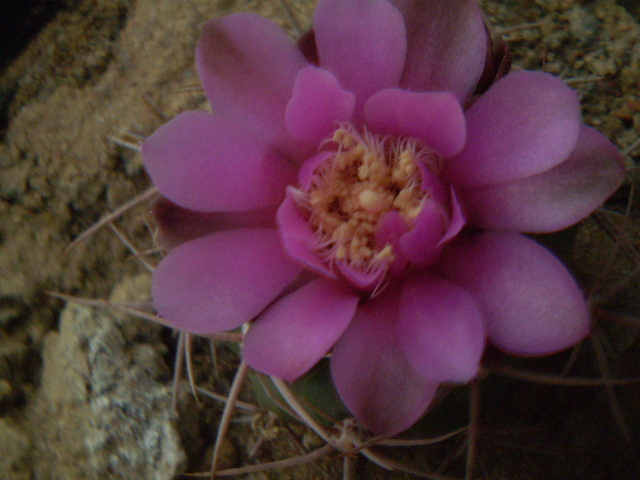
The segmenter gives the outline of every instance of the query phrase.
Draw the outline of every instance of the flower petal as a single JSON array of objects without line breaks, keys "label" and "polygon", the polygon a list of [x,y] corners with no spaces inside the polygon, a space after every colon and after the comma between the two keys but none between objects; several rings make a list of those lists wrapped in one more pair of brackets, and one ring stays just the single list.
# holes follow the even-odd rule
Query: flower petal
[{"label": "flower petal", "polygon": [[406,37],[403,19],[398,10],[385,0],[319,0],[314,15],[314,29],[320,65],[334,73],[343,88],[356,94],[356,119],[360,119],[364,102],[374,93],[384,88],[394,87],[398,86],[403,69],[406,52]]},{"label": "flower petal", "polygon": [[413,368],[427,379],[437,381],[469,382],[477,373],[485,343],[484,319],[475,301],[467,291],[445,279],[431,274],[421,274],[410,278],[403,283],[399,314],[399,341]]},{"label": "flower petal", "polygon": [[330,71],[310,66],[301,69],[296,77],[292,96],[287,106],[285,114],[285,122],[288,132],[295,138],[310,142],[318,142],[329,136],[336,129],[336,121],[350,121],[355,105],[355,95],[341,88],[336,78]]},{"label": "flower petal", "polygon": [[306,220],[299,211],[295,200],[296,190],[288,186],[286,198],[277,211],[277,222],[282,242],[286,252],[295,260],[315,272],[328,278],[337,279],[337,277],[320,257],[317,252],[320,250],[317,239]]},{"label": "flower petal", "polygon": [[467,110],[467,141],[461,153],[445,162],[445,171],[456,186],[476,186],[509,182],[522,179],[545,171],[559,164],[567,158],[577,143],[580,123],[580,107],[576,93],[554,76],[540,72],[523,72],[510,73],[498,81]]},{"label": "flower petal", "polygon": [[444,213],[439,205],[430,199],[425,199],[421,210],[416,218],[414,228],[401,237],[399,243],[401,248],[402,254],[414,262],[420,265],[427,265],[433,263],[440,254],[441,248],[439,248],[441,240],[445,234],[447,225]]},{"label": "flower petal", "polygon": [[240,228],[275,228],[275,208],[271,207],[266,209],[241,212],[199,212],[182,208],[165,198],[160,196],[152,206],[152,213],[158,228],[157,243],[163,248],[169,250],[185,242],[219,231]]},{"label": "flower petal", "polygon": [[390,0],[402,13],[405,19],[408,41],[407,57],[400,86],[408,90],[417,91],[445,91],[454,93],[460,101],[464,102],[473,91],[483,71],[486,54],[487,36],[481,11],[475,0]]},{"label": "flower petal", "polygon": [[452,187],[450,192],[451,198],[451,210],[449,224],[447,230],[441,239],[437,246],[440,247],[454,238],[458,235],[466,223],[466,218],[461,206],[458,196]]},{"label": "flower petal", "polygon": [[295,168],[275,152],[263,141],[249,133],[229,117],[200,111],[191,111],[180,114],[171,121],[157,129],[143,144],[142,153],[147,171],[161,194],[181,207],[201,211],[243,211],[262,208],[281,203],[286,185],[295,181]]},{"label": "flower petal", "polygon": [[250,13],[237,13],[207,22],[204,26],[196,51],[197,68],[208,100],[215,111],[230,115],[288,156],[300,160],[309,153],[309,145],[302,144],[289,136],[284,126],[285,108],[291,96],[296,73],[307,64],[302,54],[281,28],[269,20]]},{"label": "flower petal", "polygon": [[212,234],[181,245],[170,252],[158,265],[153,276],[152,292],[154,303],[159,315],[167,319],[174,327],[196,334],[212,333],[233,329],[255,317],[278,295],[289,285],[302,270],[285,255],[275,229],[237,229]]},{"label": "flower petal", "polygon": [[539,355],[557,352],[578,343],[589,333],[589,314],[581,291],[562,263],[547,250],[536,242],[520,234],[495,232],[469,235],[464,238],[458,237],[444,250],[441,260],[444,274],[456,283],[469,290],[480,306],[487,321],[489,338],[497,346],[506,352],[518,355]]},{"label": "flower petal", "polygon": [[482,228],[507,230],[536,233],[556,231],[570,226],[585,217],[605,201],[624,181],[625,167],[621,155],[615,146],[596,130],[586,126],[582,126],[577,144],[567,160],[555,167],[540,174],[512,183],[494,185],[465,189],[461,193],[465,201],[465,210],[474,224]]},{"label": "flower petal", "polygon": [[340,337],[353,317],[360,297],[338,282],[321,279],[316,279],[278,301],[266,310],[250,328],[244,339],[243,355],[249,365],[264,373],[289,381],[294,381],[316,364],[331,348]]},{"label": "flower petal", "polygon": [[385,89],[376,93],[366,102],[364,112],[367,125],[370,129],[377,133],[394,135],[400,137],[414,137],[422,140],[444,157],[450,157],[460,152],[464,146],[466,135],[465,117],[460,104],[454,95],[450,93],[421,92],[421,93],[405,91],[398,89]]},{"label": "flower petal", "polygon": [[399,345],[397,336],[398,292],[389,287],[381,295],[359,307],[353,320],[333,350],[331,365],[333,380],[342,399],[353,414],[368,428],[380,435],[391,436],[404,430],[414,423],[422,416],[435,394],[438,384],[425,379],[414,371]]}]

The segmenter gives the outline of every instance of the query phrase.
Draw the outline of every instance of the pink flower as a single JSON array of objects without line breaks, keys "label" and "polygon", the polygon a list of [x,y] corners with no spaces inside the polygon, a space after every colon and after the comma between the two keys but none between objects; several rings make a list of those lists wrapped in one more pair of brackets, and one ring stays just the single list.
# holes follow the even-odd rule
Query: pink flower
[{"label": "pink flower", "polygon": [[581,291],[563,265],[543,247],[521,233],[551,232],[570,226],[598,207],[623,181],[624,169],[618,150],[598,132],[581,124],[578,96],[560,80],[541,72],[517,72],[504,76],[478,97],[473,95],[485,67],[488,36],[475,0],[318,0],[313,31],[298,48],[274,23],[251,14],[235,14],[206,23],[197,50],[197,67],[214,114],[198,111],[182,113],[147,139],[142,150],[148,173],[164,198],[155,207],[163,243],[171,250],[154,272],[153,295],[157,311],[177,328],[198,334],[226,331],[253,320],[242,347],[247,362],[258,370],[291,382],[303,375],[330,351],[333,382],[347,406],[363,424],[379,434],[392,435],[410,426],[423,414],[441,382],[467,382],[476,375],[486,340],[512,355],[539,355],[560,351],[580,341],[588,334],[589,314]]}]

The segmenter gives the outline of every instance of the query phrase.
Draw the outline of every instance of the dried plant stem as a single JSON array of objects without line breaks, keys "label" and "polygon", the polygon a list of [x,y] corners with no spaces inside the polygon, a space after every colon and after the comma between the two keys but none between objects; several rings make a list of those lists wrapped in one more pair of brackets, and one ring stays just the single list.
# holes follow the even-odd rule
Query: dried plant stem
[{"label": "dried plant stem", "polygon": [[192,350],[193,336],[189,333],[180,331],[180,338],[185,345],[184,352],[186,364],[187,379],[193,395],[195,399],[197,404],[200,405],[200,402],[197,394],[197,390],[193,371],[192,354]]},{"label": "dried plant stem", "polygon": [[271,377],[271,379],[282,396],[294,412],[317,434],[327,443],[331,445],[338,450],[342,450],[341,446],[337,444],[334,438],[322,427],[315,421],[299,402],[293,393],[289,388],[284,381],[275,377]]},{"label": "dried plant stem", "polygon": [[[320,459],[335,450],[331,445],[325,445],[305,455],[300,456],[277,461],[242,467],[223,470],[215,472],[215,477],[225,477],[241,475],[263,471],[280,469],[312,462]],[[195,473],[197,474],[184,474],[188,477],[209,477],[209,474]]]},{"label": "dried plant stem", "polygon": [[299,22],[294,13],[287,0],[279,0],[282,7],[290,21],[298,36],[301,36],[304,32]]},{"label": "dried plant stem", "polygon": [[108,139],[113,142],[122,147],[127,148],[134,151],[139,152],[141,151],[141,147],[140,143],[135,142],[132,142],[115,137],[107,135],[107,139]]},{"label": "dried plant stem", "polygon": [[617,396],[613,388],[613,384],[611,382],[611,373],[607,363],[605,352],[599,339],[599,332],[597,331],[591,335],[590,339],[594,348],[597,363],[601,372],[603,379],[608,381],[604,385],[611,410],[614,416],[615,421],[623,436],[627,442],[631,443],[631,433],[624,419]]},{"label": "dried plant stem", "polygon": [[465,480],[472,480],[473,478],[477,447],[479,428],[480,404],[481,394],[479,382],[476,380],[472,380],[469,385],[470,391],[469,420],[469,425],[467,441],[466,469]]},{"label": "dried plant stem", "polygon": [[158,195],[158,191],[156,187],[152,187],[122,205],[113,212],[106,215],[70,243],[65,250],[63,254],[64,255],[68,254],[71,250],[91,236],[98,230],[104,226],[112,222],[125,213],[141,204],[151,200]]},{"label": "dried plant stem", "polygon": [[140,252],[126,236],[125,234],[112,223],[109,223],[109,227],[127,247],[133,254],[145,267],[149,272],[154,273],[155,267],[148,262],[142,257]]},{"label": "dried plant stem", "polygon": [[174,363],[173,388],[172,389],[172,410],[177,411],[178,390],[180,382],[179,382],[182,370],[184,355],[184,351],[183,332],[179,332],[176,355]]},{"label": "dried plant stem", "polygon": [[[168,327],[173,328],[166,320],[159,316],[129,307],[121,304],[115,303],[102,299],[96,299],[84,298],[56,292],[46,291],[48,295],[70,302],[92,307],[107,308],[130,314],[139,318],[152,321]],[[242,335],[238,333],[226,332],[210,334],[206,335],[213,339],[239,343],[242,339]]]},{"label": "dried plant stem", "polygon": [[402,447],[423,446],[435,444],[446,440],[467,431],[468,427],[466,426],[443,435],[434,438],[413,440],[395,439],[389,439],[381,440],[377,442],[378,445],[395,447]]},{"label": "dried plant stem", "polygon": [[223,411],[219,426],[213,451],[211,467],[211,479],[215,479],[217,466],[222,445],[224,439],[228,430],[237,399],[245,382],[249,367],[243,359],[239,366],[231,386],[228,398]]},{"label": "dried plant stem", "polygon": [[[203,395],[219,402],[228,403],[228,397],[212,392],[201,387],[196,386],[196,390]],[[259,413],[265,411],[261,407],[247,402],[244,402],[240,400],[236,400],[235,406],[240,409],[242,409],[251,412]]]},{"label": "dried plant stem", "polygon": [[512,378],[530,382],[550,385],[584,387],[594,387],[622,385],[626,385],[640,382],[640,377],[636,378],[624,378],[620,379],[608,378],[594,379],[596,378],[568,377],[557,375],[540,374],[533,372],[527,372],[502,366],[504,367],[493,367],[490,371]]}]

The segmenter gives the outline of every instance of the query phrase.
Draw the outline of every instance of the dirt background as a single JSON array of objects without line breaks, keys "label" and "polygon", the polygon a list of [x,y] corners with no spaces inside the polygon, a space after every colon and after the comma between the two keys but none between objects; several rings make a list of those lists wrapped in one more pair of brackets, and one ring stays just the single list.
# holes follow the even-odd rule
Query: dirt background
[{"label": "dirt background", "polygon": [[[277,0],[45,0],[22,3],[30,9],[21,13],[4,6],[0,16],[2,35],[0,75],[0,479],[170,479],[187,472],[207,470],[221,405],[201,399],[199,405],[181,388],[178,415],[172,409],[171,368],[175,355],[175,340],[168,330],[102,309],[66,304],[44,292],[51,291],[144,304],[148,302],[149,274],[110,229],[103,229],[67,254],[67,245],[102,216],[150,187],[139,154],[122,144],[142,138],[180,111],[206,107],[194,67],[194,49],[201,26],[207,19],[237,11],[254,11],[273,19],[295,35],[289,18]],[[551,386],[491,375],[484,381],[476,477],[491,479],[639,479],[640,391],[637,383],[612,388]],[[640,8],[636,0],[509,0],[481,2],[491,24],[509,40],[517,68],[544,70],[574,81],[581,95],[586,122],[597,127],[625,151],[640,136]],[[586,341],[579,352],[531,362],[500,358],[500,363],[532,371],[560,373],[569,360],[574,361],[572,375],[638,377],[640,350],[637,333],[640,326],[638,203],[629,200],[637,175],[640,147],[625,153],[630,179],[607,206],[611,211],[585,221],[565,237],[545,239],[558,248],[595,301],[594,342]],[[238,420],[224,446],[223,467],[232,467],[296,455],[296,440],[311,446],[316,440],[295,422],[269,424],[268,416],[243,416]],[[459,437],[438,446],[385,452],[415,466],[464,477],[464,440]],[[213,391],[227,393],[237,360],[232,348],[219,348],[218,376],[214,377],[207,343],[197,341],[194,348],[197,382]],[[116,225],[142,252],[154,246],[145,205],[117,220]],[[341,478],[341,458],[299,468],[252,475],[244,478]],[[356,478],[416,478],[400,473],[391,473],[356,458]],[[314,1],[293,2],[294,14],[308,27]]]}]

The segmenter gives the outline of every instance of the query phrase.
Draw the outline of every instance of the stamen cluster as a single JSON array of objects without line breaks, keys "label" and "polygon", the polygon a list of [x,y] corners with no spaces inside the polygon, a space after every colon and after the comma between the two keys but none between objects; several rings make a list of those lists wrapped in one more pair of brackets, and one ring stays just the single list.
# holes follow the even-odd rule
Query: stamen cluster
[{"label": "stamen cluster", "polygon": [[319,241],[322,256],[331,263],[337,259],[363,271],[374,269],[385,263],[394,262],[395,256],[392,245],[388,243],[381,245],[376,240],[376,228],[379,220],[386,214],[392,211],[399,212],[411,227],[429,193],[421,188],[422,176],[417,162],[421,162],[431,168],[439,170],[439,157],[433,150],[414,139],[400,139],[390,136],[375,135],[365,130],[361,135],[352,125],[344,124],[337,129],[326,143],[333,145],[336,151],[329,159],[321,164],[314,173],[310,188],[298,199],[309,214],[309,222]]}]

